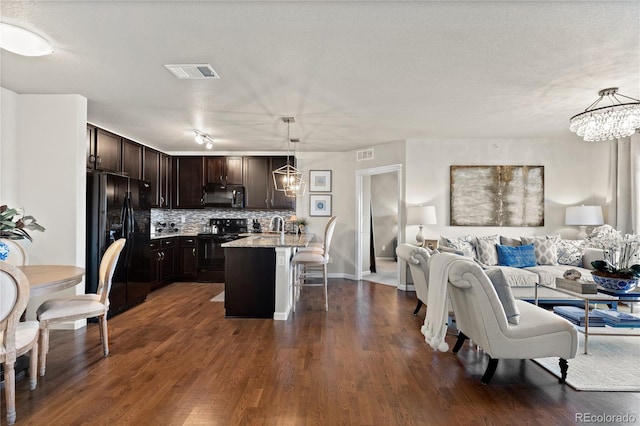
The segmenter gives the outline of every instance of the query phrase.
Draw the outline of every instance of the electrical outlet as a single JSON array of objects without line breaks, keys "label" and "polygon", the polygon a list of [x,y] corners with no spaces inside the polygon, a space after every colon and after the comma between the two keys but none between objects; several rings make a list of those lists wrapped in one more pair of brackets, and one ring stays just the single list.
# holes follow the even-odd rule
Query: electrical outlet
[{"label": "electrical outlet", "polygon": [[385,244],[384,246],[383,244],[381,248],[382,250],[383,252],[386,248]]},{"label": "electrical outlet", "polygon": [[185,216],[183,214],[181,217],[181,223],[184,224],[186,220]]}]

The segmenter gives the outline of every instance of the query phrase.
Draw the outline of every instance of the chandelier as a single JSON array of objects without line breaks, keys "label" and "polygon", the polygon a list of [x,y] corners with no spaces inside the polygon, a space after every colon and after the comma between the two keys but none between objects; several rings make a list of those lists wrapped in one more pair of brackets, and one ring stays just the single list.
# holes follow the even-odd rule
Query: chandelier
[{"label": "chandelier", "polygon": [[[635,133],[636,129],[640,127],[640,100],[623,95],[618,92],[618,88],[609,88],[598,91],[599,98],[594,102],[583,112],[571,117],[569,130],[582,137],[586,141],[599,141],[611,139],[618,139],[630,136]],[[612,105],[601,107],[597,107],[600,101],[602,101],[606,96]],[[634,102],[622,102],[619,97],[625,98]]]},{"label": "chandelier", "polygon": [[306,189],[306,183],[304,180],[304,174],[299,170],[290,164],[290,157],[289,159],[291,141],[290,134],[290,123],[296,122],[293,117],[283,117],[282,120],[287,123],[287,157],[286,164],[272,172],[275,190],[283,192],[286,197],[291,197],[304,196]]}]

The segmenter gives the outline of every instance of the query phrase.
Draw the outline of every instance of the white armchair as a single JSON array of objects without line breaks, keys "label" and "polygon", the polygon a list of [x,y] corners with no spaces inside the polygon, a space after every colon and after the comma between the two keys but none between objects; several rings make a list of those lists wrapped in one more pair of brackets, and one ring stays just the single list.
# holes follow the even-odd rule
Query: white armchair
[{"label": "white armchair", "polygon": [[577,351],[578,339],[577,332],[570,322],[542,308],[521,300],[515,301],[520,312],[519,325],[508,323],[503,307],[491,282],[479,265],[470,260],[452,264],[449,270],[449,296],[455,313],[456,323],[459,333],[453,352],[457,353],[463,345],[465,339],[469,338],[489,355],[490,360],[481,382],[486,385],[491,379],[497,367],[498,359],[531,359],[556,356],[560,357],[561,378],[559,383],[565,383],[568,367],[567,359],[574,358]]},{"label": "white armchair", "polygon": [[424,303],[426,304],[428,293],[428,281],[429,277],[428,260],[430,256],[429,252],[424,248],[408,244],[401,244],[396,249],[396,254],[409,265],[414,286],[418,300],[418,304],[413,313],[415,317]]}]

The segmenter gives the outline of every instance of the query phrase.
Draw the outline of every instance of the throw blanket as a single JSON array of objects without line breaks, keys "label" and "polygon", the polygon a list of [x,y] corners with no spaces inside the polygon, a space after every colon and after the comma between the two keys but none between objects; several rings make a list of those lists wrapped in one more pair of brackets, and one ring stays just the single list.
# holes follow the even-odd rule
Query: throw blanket
[{"label": "throw blanket", "polygon": [[455,254],[445,253],[439,253],[431,257],[429,276],[429,282],[427,306],[427,311],[424,324],[421,330],[427,343],[433,348],[443,352],[448,351],[449,347],[445,340],[447,328],[448,306],[448,281],[449,269],[451,265],[457,262],[467,262],[470,260]]}]

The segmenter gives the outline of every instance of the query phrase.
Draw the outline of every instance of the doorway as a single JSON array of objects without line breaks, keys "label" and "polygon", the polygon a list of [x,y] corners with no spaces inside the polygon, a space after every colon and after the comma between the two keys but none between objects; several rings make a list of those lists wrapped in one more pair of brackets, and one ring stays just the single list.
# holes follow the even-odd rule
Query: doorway
[{"label": "doorway", "polygon": [[[400,239],[400,231],[403,227],[401,213],[402,185],[402,165],[398,164],[356,171],[356,280],[365,280],[400,287],[400,267],[395,258],[395,247]],[[374,273],[371,269],[375,264]]]}]

